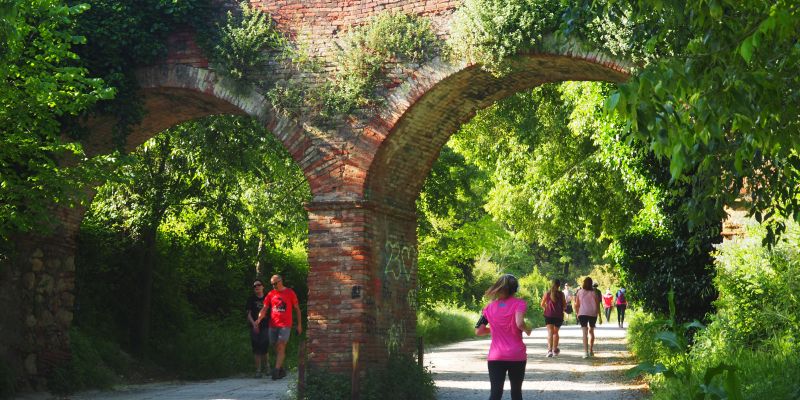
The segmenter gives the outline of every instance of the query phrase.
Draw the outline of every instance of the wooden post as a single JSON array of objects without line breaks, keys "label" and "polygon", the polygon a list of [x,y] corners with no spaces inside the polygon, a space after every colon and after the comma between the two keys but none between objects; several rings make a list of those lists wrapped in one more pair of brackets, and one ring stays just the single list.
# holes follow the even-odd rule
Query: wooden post
[{"label": "wooden post", "polygon": [[359,380],[358,373],[359,351],[360,343],[354,341],[352,344],[352,358],[353,362],[351,380],[351,400],[358,400],[359,396]]},{"label": "wooden post", "polygon": [[303,338],[301,338],[299,350],[298,361],[298,381],[297,392],[298,400],[305,400],[305,390],[306,378],[305,374],[306,360],[306,340]]},{"label": "wooden post", "polygon": [[423,359],[424,355],[424,340],[422,336],[418,337],[417,349],[418,353],[418,363],[419,367],[423,367],[424,361]]}]

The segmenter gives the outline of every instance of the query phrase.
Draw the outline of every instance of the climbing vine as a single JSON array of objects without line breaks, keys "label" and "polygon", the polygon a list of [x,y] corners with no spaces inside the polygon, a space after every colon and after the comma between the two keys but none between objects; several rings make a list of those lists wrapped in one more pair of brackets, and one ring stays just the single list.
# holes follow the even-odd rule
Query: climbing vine
[{"label": "climbing vine", "polygon": [[301,46],[289,52],[289,59],[298,72],[295,76],[276,85],[269,93],[269,97],[275,107],[290,115],[298,115],[301,109],[308,110],[322,120],[330,120],[338,116],[349,115],[361,109],[375,105],[378,101],[376,89],[388,83],[392,72],[427,61],[435,55],[440,46],[429,21],[421,17],[402,14],[383,13],[375,17],[366,25],[350,28],[332,59],[333,73],[324,74],[324,60],[309,56]]},{"label": "climbing vine", "polygon": [[[139,88],[134,73],[137,67],[151,64],[167,54],[167,37],[177,27],[203,27],[201,16],[207,16],[211,0],[144,0],[137,2],[114,0],[93,0],[88,10],[77,17],[73,25],[74,35],[86,37],[86,46],[77,47],[78,63],[87,69],[92,76],[101,78],[109,86],[115,88],[116,94],[113,100],[100,102],[90,110],[89,114],[112,115],[117,121],[114,131],[114,143],[121,148],[131,127],[140,122],[144,115],[143,103],[138,93]],[[68,128],[76,137],[84,134],[78,121],[69,121]],[[76,5],[84,2],[71,0],[70,5]]]}]

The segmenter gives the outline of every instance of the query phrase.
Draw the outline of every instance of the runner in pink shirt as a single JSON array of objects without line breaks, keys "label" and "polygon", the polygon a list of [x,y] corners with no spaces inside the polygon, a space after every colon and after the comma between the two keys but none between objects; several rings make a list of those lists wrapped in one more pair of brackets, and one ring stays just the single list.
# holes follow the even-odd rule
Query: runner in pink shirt
[{"label": "runner in pink shirt", "polygon": [[490,400],[501,400],[506,373],[508,374],[511,385],[511,400],[522,400],[521,386],[524,379],[527,356],[526,347],[522,340],[522,331],[530,337],[531,329],[525,325],[524,316],[527,306],[525,301],[514,296],[519,287],[518,281],[513,275],[507,274],[500,277],[496,283],[486,291],[485,295],[493,300],[484,308],[482,317],[476,328],[476,335],[483,336],[491,334],[491,344],[487,359],[491,388]]}]

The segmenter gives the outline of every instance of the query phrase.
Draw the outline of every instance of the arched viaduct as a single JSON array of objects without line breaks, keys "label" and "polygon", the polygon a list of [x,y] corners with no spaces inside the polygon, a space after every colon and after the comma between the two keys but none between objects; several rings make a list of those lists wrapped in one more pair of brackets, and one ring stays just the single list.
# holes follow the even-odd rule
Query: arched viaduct
[{"label": "arched viaduct", "polygon": [[[308,330],[310,363],[341,371],[351,366],[351,342],[361,342],[362,363],[380,363],[392,351],[413,353],[415,347],[416,303],[416,228],[415,201],[429,171],[449,137],[478,110],[512,94],[544,83],[572,80],[619,82],[627,80],[628,66],[600,53],[550,40],[531,51],[514,58],[511,73],[499,79],[475,66],[436,59],[418,67],[400,86],[389,90],[382,106],[366,118],[352,119],[334,128],[320,131],[307,125],[308,115],[290,119],[275,111],[262,92],[256,90],[232,91],[230,82],[214,72],[190,32],[177,32],[169,40],[170,53],[166,60],[137,72],[148,114],[126,139],[129,151],[169,126],[211,114],[247,114],[259,119],[282,142],[305,173],[314,198],[307,206],[309,222]],[[0,273],[0,303],[5,309],[0,320],[0,357],[13,365],[36,386],[53,367],[69,357],[68,329],[73,317],[76,238],[84,210],[74,207],[54,212],[62,224],[50,237],[26,236],[17,241],[18,253]],[[446,37],[453,12],[461,2],[450,0],[377,0],[343,1],[321,0],[250,1],[272,15],[280,29],[292,35],[308,37],[311,50],[322,54],[348,25],[365,23],[371,16],[384,11],[412,13],[430,17],[439,34]],[[112,150],[110,130],[113,120],[93,120],[91,134],[83,143],[88,152],[96,155]]]}]

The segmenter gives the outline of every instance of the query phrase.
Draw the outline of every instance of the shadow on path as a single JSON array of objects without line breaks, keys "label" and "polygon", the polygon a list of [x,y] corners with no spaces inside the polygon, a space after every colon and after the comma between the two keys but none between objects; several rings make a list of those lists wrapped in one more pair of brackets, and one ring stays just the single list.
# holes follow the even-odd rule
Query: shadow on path
[{"label": "shadow on path", "polygon": [[[646,385],[632,381],[624,376],[625,371],[635,365],[635,361],[626,350],[626,330],[613,326],[598,326],[596,330],[595,358],[583,359],[582,331],[578,325],[568,325],[561,328],[560,356],[552,358],[546,358],[546,328],[535,329],[530,337],[524,337],[528,355],[525,381],[523,385],[523,396],[528,399],[589,399],[608,400],[645,398],[647,394]],[[489,386],[486,360],[490,339],[461,342],[433,349],[426,356],[426,363],[430,365],[438,388],[440,400],[486,400],[489,396]],[[510,398],[506,381],[504,399]]]}]

